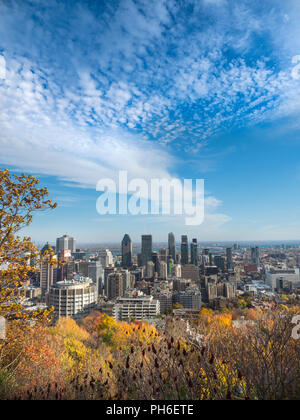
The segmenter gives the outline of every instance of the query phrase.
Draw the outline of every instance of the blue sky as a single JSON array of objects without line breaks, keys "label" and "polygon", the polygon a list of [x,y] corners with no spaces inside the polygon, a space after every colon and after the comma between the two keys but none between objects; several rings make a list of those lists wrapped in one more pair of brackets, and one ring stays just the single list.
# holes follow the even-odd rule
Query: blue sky
[{"label": "blue sky", "polygon": [[[66,232],[75,236],[82,242],[117,242],[127,231],[136,241],[142,233],[153,233],[156,240],[165,240],[169,231],[204,240],[279,240],[300,239],[300,134],[300,71],[297,66],[300,61],[300,5],[298,0],[208,0],[186,1],[158,0],[154,2],[125,0],[113,1],[83,1],[3,0],[0,5],[0,54],[6,60],[6,79],[0,81],[0,166],[37,174],[59,205],[57,211],[38,215],[27,232],[37,241],[50,240]],[[204,178],[206,183],[206,216],[204,224],[198,227],[186,227],[183,218],[157,216],[99,216],[96,211],[96,181],[104,177],[115,178],[120,169],[128,171],[130,177],[141,177],[148,180],[152,177]]]}]

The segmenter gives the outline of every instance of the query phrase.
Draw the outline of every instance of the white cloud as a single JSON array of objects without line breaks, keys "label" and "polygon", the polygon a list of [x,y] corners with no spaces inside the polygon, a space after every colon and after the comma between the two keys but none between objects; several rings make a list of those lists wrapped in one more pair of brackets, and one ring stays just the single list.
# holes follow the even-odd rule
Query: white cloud
[{"label": "white cloud", "polygon": [[[263,7],[256,7],[256,1],[233,2],[210,0],[183,3],[179,8],[178,2],[161,0],[154,3],[141,1],[123,0],[113,5],[104,7],[102,15],[94,9],[75,2],[71,12],[64,3],[55,3],[43,13],[32,5],[21,9],[17,0],[12,8],[1,4],[3,15],[1,22],[0,34],[12,57],[17,50],[18,60],[22,53],[32,58],[35,73],[51,81],[47,87],[52,94],[52,98],[47,91],[31,91],[30,77],[20,86],[34,111],[34,98],[43,93],[48,101],[54,101],[58,112],[84,126],[94,125],[101,129],[122,128],[133,130],[153,138],[161,144],[195,148],[198,143],[203,143],[221,129],[260,122],[299,111],[299,86],[291,77],[291,61],[280,63],[282,47],[277,39],[287,40],[287,34],[291,37],[291,32],[282,18],[281,3],[267,1]],[[270,38],[278,47],[270,51],[271,57],[265,57],[263,51],[257,51],[256,38],[261,41]],[[16,33],[14,29],[17,21],[26,21],[29,30]],[[289,0],[288,6],[298,17],[300,12],[293,1]],[[34,13],[38,13],[39,19],[33,19]],[[55,23],[55,31],[48,30]],[[47,112],[44,121],[49,118]]]}]

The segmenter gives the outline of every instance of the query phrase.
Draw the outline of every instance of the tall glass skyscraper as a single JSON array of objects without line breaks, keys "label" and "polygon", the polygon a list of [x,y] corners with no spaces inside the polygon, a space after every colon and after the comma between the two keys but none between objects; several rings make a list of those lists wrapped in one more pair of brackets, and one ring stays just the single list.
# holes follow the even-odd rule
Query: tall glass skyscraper
[{"label": "tall glass skyscraper", "polygon": [[122,242],[122,266],[123,268],[127,268],[131,267],[132,263],[132,242],[130,236],[127,234],[125,234],[123,239]]},{"label": "tall glass skyscraper", "polygon": [[145,266],[146,266],[147,262],[152,260],[152,235],[142,235],[142,246],[141,253],[142,265]]},{"label": "tall glass skyscraper", "polygon": [[184,265],[188,264],[189,260],[188,243],[188,238],[186,235],[182,235],[181,240],[181,264]]},{"label": "tall glass skyscraper", "polygon": [[191,246],[191,264],[198,266],[198,248],[197,239],[194,238],[192,241]]},{"label": "tall glass skyscraper", "polygon": [[176,263],[176,250],[175,237],[173,233],[169,233],[168,238],[168,244],[169,254],[170,258],[172,258],[174,263]]},{"label": "tall glass skyscraper", "polygon": [[232,252],[232,248],[227,248],[226,251],[227,265],[227,269],[229,270],[233,269],[233,263]]}]

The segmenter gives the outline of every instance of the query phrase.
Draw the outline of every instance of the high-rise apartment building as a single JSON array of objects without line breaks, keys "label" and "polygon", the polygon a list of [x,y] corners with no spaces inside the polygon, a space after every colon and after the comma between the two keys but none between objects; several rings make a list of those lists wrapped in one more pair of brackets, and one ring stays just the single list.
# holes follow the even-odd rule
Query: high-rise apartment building
[{"label": "high-rise apartment building", "polygon": [[132,242],[130,236],[127,234],[125,234],[121,244],[122,250],[122,267],[124,268],[128,268],[132,266]]},{"label": "high-rise apartment building", "polygon": [[145,266],[146,266],[147,262],[152,260],[152,235],[142,235],[142,244],[141,255],[142,265]]},{"label": "high-rise apartment building", "polygon": [[122,276],[123,280],[123,291],[125,292],[127,290],[132,288],[133,287],[133,283],[132,278],[133,277],[130,272],[126,269],[123,269],[119,271]]},{"label": "high-rise apartment building", "polygon": [[55,314],[56,318],[67,317],[71,317],[75,319],[86,316],[96,307],[98,296],[96,288],[91,279],[86,278],[82,278],[78,281],[75,280],[58,282],[50,288],[47,300],[48,305],[54,307]]},{"label": "high-rise apartment building", "polygon": [[110,299],[114,299],[120,297],[122,297],[124,293],[123,282],[123,277],[121,273],[116,272],[108,275],[107,286],[107,298]]},{"label": "high-rise apartment building", "polygon": [[41,262],[40,269],[40,285],[42,293],[42,296],[45,296],[49,291],[52,285],[56,283],[57,279],[57,266],[53,265],[48,262]]},{"label": "high-rise apartment building", "polygon": [[116,272],[116,268],[112,266],[104,268],[104,293],[107,297],[108,289],[108,276]]}]

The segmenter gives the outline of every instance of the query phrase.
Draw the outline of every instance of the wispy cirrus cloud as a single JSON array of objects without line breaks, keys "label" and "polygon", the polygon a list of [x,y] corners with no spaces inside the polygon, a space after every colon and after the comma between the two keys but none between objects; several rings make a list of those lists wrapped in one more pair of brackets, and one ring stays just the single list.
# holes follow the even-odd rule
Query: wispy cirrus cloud
[{"label": "wispy cirrus cloud", "polygon": [[[113,4],[96,5],[90,2],[55,2],[50,5],[42,0],[22,6],[19,0],[1,5],[1,45],[10,69],[6,85],[1,86],[2,123],[13,131],[13,119],[19,120],[28,116],[29,128],[56,126],[61,124],[67,133],[71,126],[103,134],[115,129],[139,135],[143,150],[146,139],[156,141],[159,145],[196,151],[220,130],[251,124],[297,112],[299,108],[299,84],[291,76],[291,62],[280,63],[280,47],[274,48],[277,28],[283,33],[287,17],[280,2],[266,1],[263,7],[255,1],[188,1],[180,5],[174,1],[157,1],[154,5],[143,1],[122,0]],[[75,137],[77,144],[89,142],[89,137],[82,141]],[[19,110],[13,118],[10,109]]]}]

